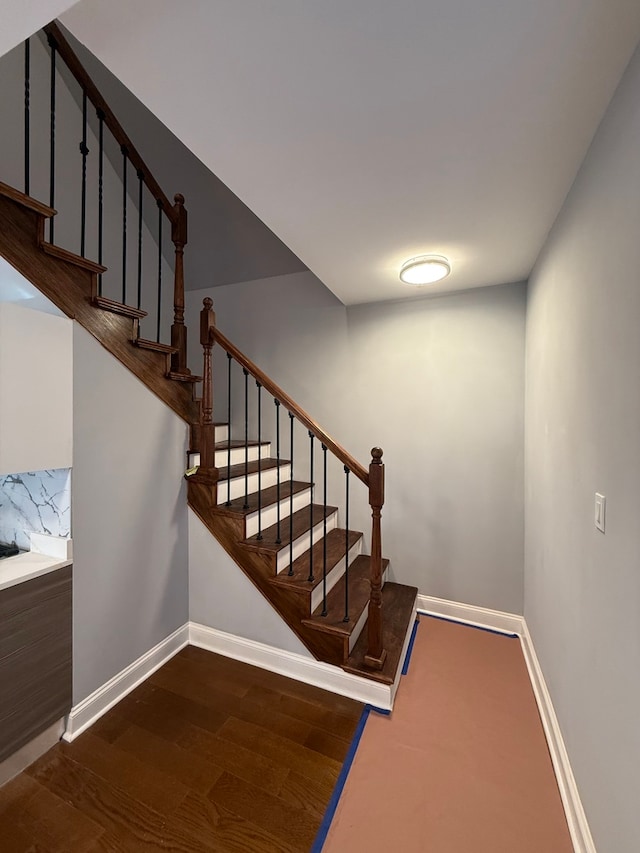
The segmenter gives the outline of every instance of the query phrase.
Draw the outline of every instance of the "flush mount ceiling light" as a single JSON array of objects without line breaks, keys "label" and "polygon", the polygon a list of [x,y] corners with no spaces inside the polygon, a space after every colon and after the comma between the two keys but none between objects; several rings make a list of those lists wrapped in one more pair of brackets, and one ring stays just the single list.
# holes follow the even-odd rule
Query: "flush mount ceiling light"
[{"label": "flush mount ceiling light", "polygon": [[443,279],[449,275],[451,271],[451,267],[449,262],[445,257],[437,255],[422,255],[410,259],[404,262],[401,269],[399,278],[405,283],[417,286],[434,283]]}]

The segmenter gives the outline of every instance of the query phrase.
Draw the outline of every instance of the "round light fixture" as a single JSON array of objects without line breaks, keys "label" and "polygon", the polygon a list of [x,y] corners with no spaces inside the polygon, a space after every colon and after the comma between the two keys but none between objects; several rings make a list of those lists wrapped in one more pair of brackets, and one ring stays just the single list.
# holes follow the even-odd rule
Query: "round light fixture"
[{"label": "round light fixture", "polygon": [[449,275],[451,271],[451,267],[449,262],[445,257],[437,255],[422,255],[410,259],[404,262],[401,268],[400,275],[400,279],[405,283],[417,286],[434,283],[443,279]]}]

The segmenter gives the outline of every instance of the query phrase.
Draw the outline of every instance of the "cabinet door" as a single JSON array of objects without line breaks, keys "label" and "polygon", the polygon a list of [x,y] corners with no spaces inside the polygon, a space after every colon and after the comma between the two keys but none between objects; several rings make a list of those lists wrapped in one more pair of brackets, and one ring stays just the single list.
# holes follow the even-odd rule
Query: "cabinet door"
[{"label": "cabinet door", "polygon": [[69,712],[72,698],[72,570],[69,566],[0,591],[0,762]]}]

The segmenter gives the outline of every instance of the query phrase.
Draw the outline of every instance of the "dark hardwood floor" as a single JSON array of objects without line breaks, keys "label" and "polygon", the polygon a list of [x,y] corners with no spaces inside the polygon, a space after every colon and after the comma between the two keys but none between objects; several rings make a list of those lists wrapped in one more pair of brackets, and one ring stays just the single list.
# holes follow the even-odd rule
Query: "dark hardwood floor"
[{"label": "dark hardwood floor", "polygon": [[330,797],[363,708],[362,704],[193,647],[187,647],[71,744],[61,743],[0,790],[0,852],[5,853],[72,853],[128,851],[219,851],[245,853],[256,851],[309,851]]}]

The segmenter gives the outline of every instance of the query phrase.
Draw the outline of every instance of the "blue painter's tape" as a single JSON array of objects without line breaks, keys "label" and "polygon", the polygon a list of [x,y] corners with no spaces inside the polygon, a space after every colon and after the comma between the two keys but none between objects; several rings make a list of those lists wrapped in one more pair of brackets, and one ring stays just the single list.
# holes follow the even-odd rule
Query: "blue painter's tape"
[{"label": "blue painter's tape", "polygon": [[402,670],[402,675],[406,675],[408,671],[411,656],[418,627],[419,625],[419,620],[416,618],[407,650],[404,663]]},{"label": "blue painter's tape", "polygon": [[519,638],[519,634],[502,631],[483,626],[466,623],[456,619],[430,613],[423,611],[417,611],[422,615],[429,618],[461,625],[462,626],[510,638]]},{"label": "blue painter's tape", "polygon": [[333,791],[326,811],[312,846],[310,853],[320,853],[324,844],[349,772],[370,712],[374,710],[381,713],[390,713],[366,704],[361,715],[339,776]]}]

